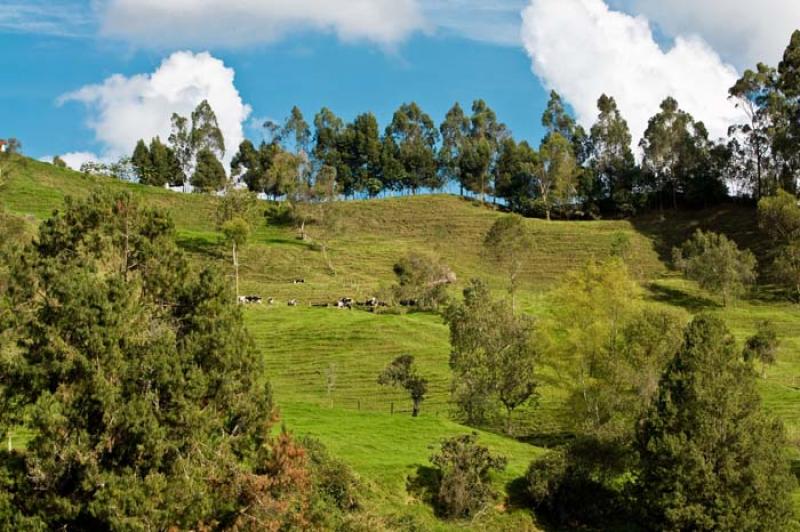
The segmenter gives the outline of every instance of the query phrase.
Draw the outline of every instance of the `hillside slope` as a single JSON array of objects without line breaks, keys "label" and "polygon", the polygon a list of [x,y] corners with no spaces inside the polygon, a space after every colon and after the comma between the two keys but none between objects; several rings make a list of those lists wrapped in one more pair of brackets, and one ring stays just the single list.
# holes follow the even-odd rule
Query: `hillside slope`
[{"label": "hillside slope", "polygon": [[[370,507],[386,517],[408,519],[426,529],[451,527],[436,521],[430,509],[404,490],[407,477],[426,464],[433,448],[443,437],[470,430],[448,420],[450,372],[448,330],[439,317],[428,313],[381,314],[310,307],[312,303],[330,301],[343,296],[365,299],[393,282],[392,264],[411,250],[438,254],[459,276],[453,295],[470,277],[483,277],[501,295],[505,285],[502,274],[481,256],[481,242],[486,231],[502,212],[453,196],[439,195],[342,202],[337,204],[341,226],[329,249],[337,275],[332,275],[320,251],[309,242],[299,240],[293,226],[262,223],[241,258],[242,292],[277,298],[277,304],[247,307],[244,315],[266,362],[269,377],[288,429],[317,437],[355,468],[374,489]],[[608,257],[614,241],[624,236],[630,241],[629,265],[648,290],[650,300],[694,312],[715,312],[725,319],[740,342],[753,333],[755,320],[769,318],[777,324],[782,340],[778,361],[761,384],[766,407],[784,420],[795,443],[800,441],[800,392],[795,377],[800,371],[800,315],[796,306],[760,296],[723,309],[698,288],[668,272],[669,251],[699,227],[723,232],[764,259],[767,248],[758,234],[753,208],[728,206],[705,211],[656,213],[630,221],[553,222],[526,220],[536,244],[523,274],[519,299],[523,308],[536,316],[546,311],[546,292],[566,272],[590,259]],[[180,245],[198,261],[213,262],[230,274],[228,254],[214,225],[215,197],[184,194],[89,176],[18,157],[0,187],[0,207],[11,215],[0,219],[28,236],[37,223],[63,204],[64,196],[85,196],[93,187],[130,191],[148,205],[166,208],[175,220]],[[414,354],[432,389],[417,420],[410,419],[407,396],[377,385],[376,375],[391,358],[404,353]],[[520,413],[519,424],[540,438],[565,430],[560,411],[562,392],[557,386],[544,386],[539,404]],[[511,456],[510,470],[497,478],[498,489],[523,472],[527,464],[541,449],[499,436],[486,434],[481,437],[495,450]],[[475,529],[517,529],[527,513],[495,510],[471,526]],[[286,307],[287,299],[299,299],[300,307]],[[291,284],[298,277],[306,283]]]}]

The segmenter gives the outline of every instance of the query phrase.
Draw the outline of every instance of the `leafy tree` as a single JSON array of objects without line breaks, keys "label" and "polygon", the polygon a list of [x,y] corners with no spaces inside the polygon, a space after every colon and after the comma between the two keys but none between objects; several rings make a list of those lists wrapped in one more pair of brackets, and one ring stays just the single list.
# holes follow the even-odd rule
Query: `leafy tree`
[{"label": "leafy tree", "polygon": [[168,139],[168,143],[176,159],[179,170],[178,176],[183,179],[182,183],[175,184],[185,184],[188,176],[192,175],[193,166],[195,157],[195,149],[192,143],[192,135],[189,126],[188,119],[174,112],[171,118],[171,131]]},{"label": "leafy tree", "polygon": [[574,120],[568,113],[561,97],[556,91],[551,91],[547,105],[542,117],[542,124],[545,128],[547,132],[547,136],[558,134],[567,139],[571,140],[573,136],[576,124]]},{"label": "leafy tree", "polygon": [[410,355],[401,355],[396,358],[382,370],[378,378],[378,384],[392,386],[399,386],[405,389],[410,395],[412,402],[412,417],[419,416],[420,406],[424,399],[427,392],[428,381],[417,373],[417,369],[414,364],[414,357]]},{"label": "leafy tree", "polygon": [[649,120],[644,136],[640,143],[644,153],[643,167],[646,174],[654,180],[651,187],[658,198],[660,207],[663,208],[663,196],[671,193],[673,208],[677,208],[679,195],[688,195],[697,202],[705,203],[723,196],[726,190],[720,176],[715,174],[711,156],[711,145],[708,139],[708,133],[702,122],[696,122],[690,114],[680,109],[678,103],[674,98],[668,97],[661,103],[661,111]]},{"label": "leafy tree", "polygon": [[491,471],[503,471],[508,461],[504,457],[494,455],[484,446],[477,444],[477,434],[473,433],[454,437],[443,441],[440,452],[430,458],[431,463],[438,468],[438,490],[436,498],[439,514],[449,518],[463,518],[473,516],[485,506],[496,495],[491,486]]},{"label": "leafy tree", "polygon": [[53,157],[52,164],[57,167],[60,168],[66,168],[67,166],[66,162],[59,156],[57,155]]},{"label": "leafy tree", "polygon": [[540,162],[538,185],[539,185],[539,200],[543,207],[547,220],[551,220],[551,213],[554,208],[566,206],[577,192],[577,183],[578,169],[572,146],[568,140],[559,133],[556,132],[546,138],[539,150]]},{"label": "leafy tree", "polygon": [[508,134],[506,126],[498,121],[496,114],[482,99],[473,101],[471,114],[469,137],[462,145],[461,170],[464,187],[471,191],[479,194],[481,202],[484,202],[485,193],[491,192],[491,179],[496,173],[494,169],[499,152],[500,144]]},{"label": "leafy tree", "polygon": [[381,171],[381,159],[382,145],[376,117],[371,113],[364,113],[357,116],[352,123],[347,125],[340,140],[339,149],[344,165],[337,173],[338,187],[345,196],[351,196],[356,192],[364,190],[367,180],[380,175]]},{"label": "leafy tree", "polygon": [[766,378],[766,367],[775,363],[777,359],[777,350],[780,344],[774,324],[768,320],[762,320],[757,323],[756,328],[756,333],[747,339],[743,353],[744,361],[759,361],[762,366],[761,377]]},{"label": "leafy tree", "polygon": [[794,484],[783,449],[785,438],[781,424],[763,415],[752,368],[742,360],[734,340],[721,320],[711,316],[698,316],[686,329],[683,346],[668,366],[660,382],[657,397],[638,429],[636,448],[641,458],[638,492],[646,514],[648,526],[668,530],[785,530],[792,515],[790,494]]},{"label": "leafy tree", "polygon": [[800,238],[780,248],[777,253],[773,265],[774,270],[778,280],[785,286],[791,290],[796,300],[800,301]]},{"label": "leafy tree", "polygon": [[405,187],[409,188],[415,193],[418,188],[423,187],[435,189],[442,186],[438,173],[435,148],[439,138],[439,134],[433,121],[415,102],[404,104],[394,113],[391,124],[386,129],[385,137],[389,140],[394,153],[394,158],[398,161],[402,173],[398,181]]},{"label": "leafy tree", "polygon": [[785,245],[800,239],[800,206],[796,197],[782,190],[778,190],[775,195],[763,198],[759,201],[758,210],[759,227],[778,245]]},{"label": "leafy tree", "polygon": [[486,422],[500,405],[505,411],[505,427],[507,434],[512,432],[512,416],[515,409],[536,398],[537,379],[535,373],[535,365],[538,354],[533,342],[533,323],[527,316],[516,316],[504,302],[493,300],[485,284],[473,279],[464,291],[464,303],[451,305],[445,314],[445,321],[449,325],[451,346],[450,365],[453,371],[452,390],[454,401],[468,423],[475,424]]},{"label": "leafy tree", "polygon": [[506,200],[511,210],[520,213],[531,212],[534,198],[538,196],[538,177],[540,166],[539,154],[525,141],[517,143],[510,137],[502,141],[498,158],[495,168],[495,196]]},{"label": "leafy tree", "polygon": [[442,141],[438,154],[438,159],[440,170],[445,180],[459,182],[461,196],[464,191],[464,178],[461,166],[461,160],[464,142],[470,131],[470,121],[457,101],[447,113],[439,129]]},{"label": "leafy tree", "polygon": [[239,252],[246,243],[250,233],[251,228],[247,221],[237,216],[223,223],[221,229],[225,239],[231,246],[232,250],[232,262],[234,267],[235,285],[235,294],[237,303],[239,299]]},{"label": "leafy tree", "polygon": [[394,265],[393,270],[397,278],[397,283],[393,288],[395,300],[411,302],[421,309],[426,310],[434,310],[446,302],[448,297],[446,287],[456,281],[456,276],[446,264],[432,256],[418,253],[409,253]]},{"label": "leafy tree", "polygon": [[498,219],[492,226],[485,237],[483,244],[485,252],[490,259],[504,269],[508,276],[508,291],[510,292],[512,312],[516,309],[516,293],[518,286],[519,276],[529,256],[533,241],[522,216],[512,214]]},{"label": "leafy tree", "polygon": [[270,187],[269,170],[276,155],[281,151],[279,145],[262,143],[257,149],[249,139],[241,142],[238,150],[231,161],[231,172],[233,176],[238,176],[247,186],[250,191],[257,193],[266,193],[275,196],[277,191]]},{"label": "leafy tree", "polygon": [[192,113],[191,118],[192,126],[190,136],[191,145],[194,153],[196,153],[199,160],[201,152],[208,151],[214,154],[219,159],[223,159],[225,152],[225,147],[224,138],[218,123],[216,115],[211,106],[207,100],[203,100],[195,109]]},{"label": "leafy tree", "polygon": [[624,378],[636,370],[624,352],[623,335],[626,327],[637,314],[638,304],[641,299],[641,290],[631,278],[625,263],[616,257],[601,263],[592,260],[580,269],[568,272],[550,296],[552,317],[542,327],[540,340],[548,362],[559,374],[569,394],[567,403],[570,419],[577,431],[585,434],[618,436],[624,419],[626,406],[630,403],[624,395],[636,388]]},{"label": "leafy tree", "polygon": [[621,114],[613,97],[609,97],[604,94],[599,98],[597,105],[599,114],[590,134],[592,150],[591,167],[596,177],[602,196],[609,199],[617,210],[625,214],[630,214],[634,212],[632,179],[635,166],[635,162],[631,148],[631,135],[627,123]]},{"label": "leafy tree", "polygon": [[167,146],[160,141],[159,137],[156,137],[151,140],[150,146],[148,150],[151,162],[151,172],[146,180],[141,182],[145,184],[162,187],[167,184],[178,184],[182,183],[184,178],[181,174],[180,165],[173,151]]},{"label": "leafy tree", "polygon": [[149,184],[154,170],[149,148],[143,139],[140,139],[136,145],[131,158],[131,162],[134,170],[140,182],[145,184]]},{"label": "leafy tree", "polygon": [[337,174],[341,172],[343,168],[343,164],[342,155],[340,151],[344,126],[342,120],[338,117],[329,109],[324,107],[314,116],[314,146],[312,152],[313,157],[318,167],[327,166],[336,170]]},{"label": "leafy tree", "polygon": [[746,70],[742,76],[729,91],[730,98],[736,100],[736,106],[743,111],[747,119],[746,123],[732,126],[728,135],[741,135],[745,138],[743,144],[737,143],[738,164],[745,171],[745,180],[754,191],[757,200],[770,193],[776,185],[773,176],[772,145],[773,135],[775,98],[777,82],[777,70],[759,62],[755,70]]},{"label": "leafy tree", "polygon": [[214,153],[206,148],[198,152],[196,166],[191,183],[194,188],[201,192],[213,192],[221,190],[225,185],[227,181],[227,176],[223,166]]},{"label": "leafy tree", "polygon": [[139,206],[129,194],[92,194],[86,201],[67,201],[65,209],[40,225],[39,236],[14,262],[8,295],[18,347],[0,361],[4,384],[0,389],[0,429],[21,426],[32,435],[25,452],[0,452],[0,527],[7,529],[199,529],[205,527],[271,529],[308,526],[310,487],[305,453],[286,434],[274,439],[269,433],[274,417],[269,387],[263,384],[261,360],[221,277],[210,268],[195,273],[175,244],[173,224],[164,213]]},{"label": "leafy tree", "polygon": [[291,137],[295,147],[295,153],[308,153],[308,146],[311,138],[311,134],[309,125],[306,121],[301,111],[297,106],[293,106],[290,115],[286,120],[282,132],[282,138]]},{"label": "leafy tree", "polygon": [[739,250],[738,246],[724,235],[711,232],[704,232],[698,229],[691,239],[687,240],[681,247],[673,249],[673,259],[675,264],[689,279],[697,281],[702,288],[721,294],[724,305],[741,296],[756,280],[756,258],[750,250]]}]

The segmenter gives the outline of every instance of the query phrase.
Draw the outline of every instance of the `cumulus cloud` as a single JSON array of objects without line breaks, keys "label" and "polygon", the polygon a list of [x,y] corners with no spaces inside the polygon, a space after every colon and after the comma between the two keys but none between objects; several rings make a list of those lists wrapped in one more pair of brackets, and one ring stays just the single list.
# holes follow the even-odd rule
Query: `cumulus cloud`
[{"label": "cumulus cloud", "polygon": [[759,62],[775,64],[779,61],[793,31],[800,27],[800,2],[793,0],[760,0],[755,3],[751,0],[613,0],[613,5],[648,17],[668,34],[699,34],[724,57],[741,68],[750,68]]},{"label": "cumulus cloud", "polygon": [[106,36],[120,38],[143,46],[239,46],[272,42],[293,31],[311,30],[332,32],[345,41],[365,40],[388,46],[398,43],[411,33],[426,26],[417,0],[144,0],[108,0],[100,6],[101,33]]},{"label": "cumulus cloud", "polygon": [[[110,159],[106,159],[91,152],[80,151],[76,152],[70,152],[60,156],[62,160],[66,163],[68,167],[74,170],[79,170],[84,163],[93,162],[111,162]],[[46,158],[46,162],[52,162],[52,157]]]},{"label": "cumulus cloud", "polygon": [[634,143],[638,143],[651,116],[658,112],[660,102],[667,96],[674,96],[683,108],[705,123],[712,137],[724,136],[730,124],[739,119],[738,111],[727,99],[727,90],[737,80],[737,72],[732,66],[725,64],[711,47],[697,36],[678,37],[670,49],[663,51],[654,39],[648,20],[612,10],[601,0],[533,0],[523,12],[522,38],[535,72],[545,84],[561,93],[573,107],[580,122],[587,126],[593,123],[597,114],[596,101],[602,93],[614,96],[631,129]]},{"label": "cumulus cloud", "polygon": [[60,98],[61,103],[74,101],[84,103],[89,110],[88,124],[104,148],[101,158],[108,159],[131,153],[138,139],[148,139],[159,135],[165,142],[169,134],[171,114],[178,113],[188,117],[197,104],[206,98],[215,110],[227,147],[225,158],[228,162],[243,138],[243,125],[252,109],[243,102],[234,84],[234,71],[208,53],[174,52],[152,73],[130,76],[114,75],[99,84],[85,86]]}]

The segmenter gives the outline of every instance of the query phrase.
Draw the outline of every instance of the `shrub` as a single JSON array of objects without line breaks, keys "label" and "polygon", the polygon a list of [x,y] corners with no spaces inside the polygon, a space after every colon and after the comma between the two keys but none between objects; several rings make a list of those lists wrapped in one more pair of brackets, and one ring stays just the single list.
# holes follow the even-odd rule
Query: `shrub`
[{"label": "shrub", "polygon": [[436,501],[438,513],[446,518],[462,518],[472,516],[496,495],[491,486],[490,474],[493,470],[500,471],[504,469],[507,462],[504,457],[492,455],[486,447],[477,444],[477,434],[473,433],[454,437],[446,440],[442,444],[440,453],[431,457],[431,462],[439,469]]}]

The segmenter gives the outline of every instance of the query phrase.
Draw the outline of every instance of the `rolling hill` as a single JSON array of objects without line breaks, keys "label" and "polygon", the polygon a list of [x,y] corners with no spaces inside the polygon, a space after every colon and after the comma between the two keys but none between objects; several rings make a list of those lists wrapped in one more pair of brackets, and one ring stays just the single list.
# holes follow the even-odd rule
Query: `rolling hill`
[{"label": "rolling hill", "polygon": [[[467,525],[442,523],[406,489],[407,478],[425,465],[440,439],[472,430],[449,420],[449,334],[440,317],[429,313],[382,314],[311,307],[312,303],[331,301],[344,296],[362,299],[379,293],[393,281],[392,265],[409,251],[433,252],[444,260],[459,277],[453,295],[470,277],[483,277],[498,294],[503,293],[503,276],[480,255],[483,236],[501,211],[454,196],[432,195],[343,202],[336,204],[341,226],[330,242],[330,256],[337,272],[332,275],[321,252],[311,242],[299,240],[291,226],[261,222],[241,258],[242,291],[276,299],[276,305],[247,306],[245,319],[260,349],[287,429],[316,437],[354,468],[371,488],[367,505],[390,522],[427,529],[460,529]],[[690,313],[706,311],[722,315],[740,342],[753,332],[758,318],[775,321],[782,339],[778,360],[760,384],[766,408],[783,420],[793,441],[792,455],[800,458],[800,390],[796,378],[800,370],[800,309],[774,298],[765,279],[754,296],[731,307],[721,307],[697,287],[668,271],[669,250],[699,227],[723,232],[764,259],[767,249],[757,230],[752,207],[728,205],[705,211],[655,213],[629,221],[526,221],[536,244],[523,274],[519,298],[522,308],[535,316],[547,311],[546,291],[565,273],[591,258],[608,257],[614,241],[624,235],[632,245],[628,262],[653,302],[682,308]],[[230,274],[229,258],[214,224],[215,197],[183,194],[78,173],[20,157],[14,159],[0,186],[1,225],[4,233],[29,239],[37,223],[63,204],[65,196],[83,196],[95,187],[132,192],[146,204],[167,209],[175,220],[179,244],[197,261],[213,262]],[[407,397],[377,385],[377,373],[389,360],[402,353],[414,354],[431,385],[419,419],[411,419]],[[520,413],[520,422],[531,432],[550,435],[564,430],[558,386],[545,386],[538,406]],[[495,481],[504,490],[542,448],[483,431],[480,439],[495,451],[510,457],[509,468]],[[519,529],[531,522],[527,511],[498,507],[467,526],[476,529]],[[287,307],[288,299],[299,299],[299,307]],[[290,283],[300,277],[303,284]]]}]

